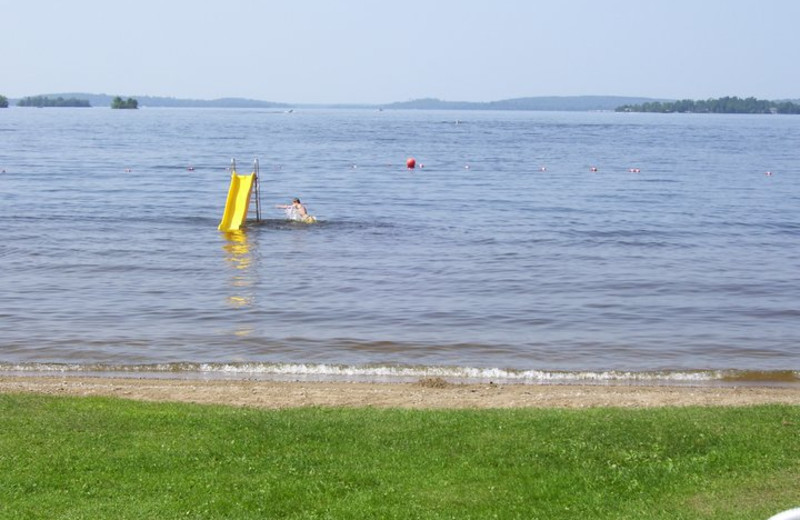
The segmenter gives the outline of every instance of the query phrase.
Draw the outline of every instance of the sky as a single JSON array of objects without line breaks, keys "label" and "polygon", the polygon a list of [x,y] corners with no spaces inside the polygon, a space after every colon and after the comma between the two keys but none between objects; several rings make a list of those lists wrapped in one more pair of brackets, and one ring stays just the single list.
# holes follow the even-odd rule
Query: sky
[{"label": "sky", "polygon": [[541,96],[610,95],[679,99],[703,99],[726,96],[784,99],[800,99],[799,33],[800,1],[788,0],[343,0],[141,0],[123,3],[101,0],[0,0],[0,95],[15,98],[38,94],[79,92],[128,96],[163,96],[198,99],[237,97],[297,104],[362,103],[377,104],[431,97],[451,101],[486,101]]}]

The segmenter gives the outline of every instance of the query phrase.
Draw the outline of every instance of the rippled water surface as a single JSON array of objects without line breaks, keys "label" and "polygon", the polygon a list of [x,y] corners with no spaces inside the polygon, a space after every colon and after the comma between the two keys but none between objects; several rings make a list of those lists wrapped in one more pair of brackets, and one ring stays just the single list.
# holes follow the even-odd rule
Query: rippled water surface
[{"label": "rippled water surface", "polygon": [[[389,372],[541,375],[615,372],[681,374],[716,371],[797,374],[800,368],[800,117],[672,114],[303,110],[287,113],[260,110],[144,109],[12,109],[0,110],[0,224],[6,235],[0,243],[0,369],[144,370],[380,374]],[[245,173],[258,157],[261,174],[262,222],[250,221],[244,233],[224,234],[217,230],[228,188],[231,157]],[[320,222],[314,225],[289,223],[275,206],[298,195]],[[408,172],[404,160],[412,155],[422,167]]]}]

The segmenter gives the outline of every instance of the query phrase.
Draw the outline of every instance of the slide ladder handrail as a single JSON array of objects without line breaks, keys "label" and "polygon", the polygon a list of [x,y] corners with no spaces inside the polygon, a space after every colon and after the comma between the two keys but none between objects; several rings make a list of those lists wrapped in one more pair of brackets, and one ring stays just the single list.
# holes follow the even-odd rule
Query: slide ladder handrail
[{"label": "slide ladder handrail", "polygon": [[260,190],[260,171],[259,160],[254,158],[253,172],[255,176],[254,182],[256,213],[256,218],[257,222],[261,222],[261,213]]}]

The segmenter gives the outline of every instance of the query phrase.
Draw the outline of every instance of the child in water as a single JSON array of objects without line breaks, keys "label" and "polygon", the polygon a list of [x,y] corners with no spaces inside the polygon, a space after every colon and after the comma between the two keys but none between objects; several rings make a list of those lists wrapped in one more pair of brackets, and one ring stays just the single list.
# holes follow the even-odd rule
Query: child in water
[{"label": "child in water", "polygon": [[299,198],[293,198],[291,205],[276,205],[277,208],[284,209],[288,218],[291,220],[307,223],[311,223],[316,222],[316,218],[310,215],[305,207],[301,202]]}]

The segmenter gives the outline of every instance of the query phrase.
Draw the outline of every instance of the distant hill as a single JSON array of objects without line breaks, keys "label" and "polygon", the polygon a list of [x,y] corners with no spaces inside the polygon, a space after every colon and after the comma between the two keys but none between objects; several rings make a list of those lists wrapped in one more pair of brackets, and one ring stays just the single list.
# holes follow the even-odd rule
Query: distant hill
[{"label": "distant hill", "polygon": [[651,98],[612,96],[551,96],[547,97],[529,97],[487,102],[459,102],[445,101],[432,98],[420,99],[383,105],[383,108],[394,109],[458,110],[519,110],[542,111],[612,111],[623,105],[631,105],[664,100],[658,100]]},{"label": "distant hill", "polygon": [[[129,96],[126,93],[125,98],[133,98],[137,100],[139,107],[169,107],[192,108],[288,108],[295,105],[240,98],[223,98],[210,100],[182,99],[167,97],[141,96],[137,95]],[[49,98],[76,98],[88,100],[92,107],[110,107],[115,95],[80,93],[58,93],[45,95]]]}]

